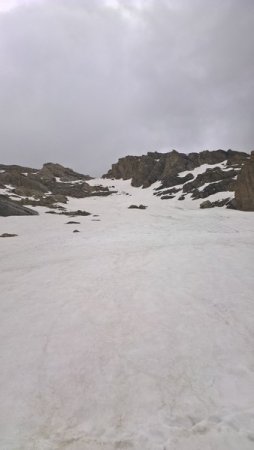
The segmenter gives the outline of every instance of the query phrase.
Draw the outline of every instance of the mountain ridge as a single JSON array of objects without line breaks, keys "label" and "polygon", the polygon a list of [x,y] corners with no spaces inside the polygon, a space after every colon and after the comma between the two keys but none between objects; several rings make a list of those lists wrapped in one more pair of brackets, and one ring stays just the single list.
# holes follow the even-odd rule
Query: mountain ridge
[{"label": "mountain ridge", "polygon": [[[253,162],[254,154],[232,150],[218,150],[211,151],[207,150],[186,154],[173,150],[167,153],[149,152],[145,155],[137,156],[128,155],[119,159],[101,178],[119,180],[130,180],[132,187],[147,188],[153,186],[152,194],[163,200],[175,199],[183,202],[186,197],[192,200],[205,199],[200,205],[201,209],[222,206],[235,209],[250,211],[254,210],[254,166]],[[39,169],[15,165],[0,164],[0,195],[11,201],[15,201],[20,206],[43,206],[51,208],[63,209],[69,197],[77,198],[83,198],[91,196],[107,196],[116,192],[112,187],[93,184],[88,184],[93,178],[56,163],[47,162]]]}]

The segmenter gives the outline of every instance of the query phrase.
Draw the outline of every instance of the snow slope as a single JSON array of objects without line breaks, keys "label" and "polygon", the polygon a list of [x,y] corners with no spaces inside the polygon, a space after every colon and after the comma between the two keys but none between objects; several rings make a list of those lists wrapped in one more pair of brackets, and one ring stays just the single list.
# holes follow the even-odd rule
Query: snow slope
[{"label": "snow slope", "polygon": [[[196,202],[163,201],[152,195],[152,189],[131,188],[128,181],[102,180],[103,185],[115,185],[119,193],[108,197],[93,197],[80,200],[70,199],[69,209],[84,209],[100,217],[91,216],[75,218],[81,225],[65,225],[69,217],[44,214],[45,208],[38,208],[41,216],[0,218],[0,232],[18,233],[18,238],[0,239],[1,256],[0,265],[1,306],[0,321],[1,388],[0,409],[0,449],[8,450],[252,450],[254,446],[254,335],[253,269],[254,214],[220,208],[199,210]],[[148,204],[147,210],[128,210],[129,204]],[[81,233],[71,233],[76,227]],[[98,179],[89,182],[98,185]]]}]

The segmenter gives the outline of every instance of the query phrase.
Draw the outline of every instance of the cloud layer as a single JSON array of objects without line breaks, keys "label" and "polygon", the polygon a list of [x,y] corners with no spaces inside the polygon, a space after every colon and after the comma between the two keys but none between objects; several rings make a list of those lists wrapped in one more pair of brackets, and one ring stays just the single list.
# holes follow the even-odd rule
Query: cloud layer
[{"label": "cloud layer", "polygon": [[254,31],[254,0],[156,0],[53,0],[12,0],[8,9],[5,1],[0,2],[0,109],[0,158],[2,163],[20,163],[38,166],[47,161],[59,162],[92,174],[102,173],[120,156],[127,154],[139,154],[152,150],[169,150],[173,148],[186,152],[208,148],[230,148],[248,150],[254,149],[254,72],[253,53]]}]

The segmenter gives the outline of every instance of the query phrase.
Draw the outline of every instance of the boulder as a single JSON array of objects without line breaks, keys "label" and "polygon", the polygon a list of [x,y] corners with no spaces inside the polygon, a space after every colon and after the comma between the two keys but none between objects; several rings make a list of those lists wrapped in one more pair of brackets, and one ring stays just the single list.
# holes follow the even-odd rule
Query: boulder
[{"label": "boulder", "polygon": [[205,201],[200,204],[200,208],[203,209],[210,208],[214,207],[212,206],[212,202],[208,200]]},{"label": "boulder", "polygon": [[5,217],[9,216],[34,215],[38,215],[38,212],[23,206],[19,203],[9,199],[8,198],[4,196],[0,196],[0,216],[4,216]]}]

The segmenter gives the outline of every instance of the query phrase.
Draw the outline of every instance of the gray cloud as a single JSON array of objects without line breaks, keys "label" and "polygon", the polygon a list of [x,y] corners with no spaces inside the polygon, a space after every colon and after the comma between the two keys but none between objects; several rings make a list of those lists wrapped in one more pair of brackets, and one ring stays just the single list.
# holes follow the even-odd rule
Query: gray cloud
[{"label": "gray cloud", "polygon": [[120,156],[127,154],[139,154],[152,150],[169,150],[173,148],[186,152],[206,148],[230,148],[250,150],[254,147],[254,70],[253,53],[254,31],[254,0],[159,0],[134,1],[127,0],[25,0],[19,7],[0,13],[0,158],[2,163],[18,163],[39,166],[46,161],[60,162],[92,174],[102,173]]}]

